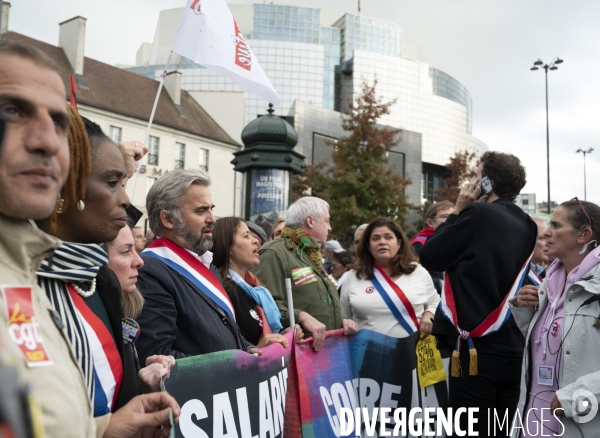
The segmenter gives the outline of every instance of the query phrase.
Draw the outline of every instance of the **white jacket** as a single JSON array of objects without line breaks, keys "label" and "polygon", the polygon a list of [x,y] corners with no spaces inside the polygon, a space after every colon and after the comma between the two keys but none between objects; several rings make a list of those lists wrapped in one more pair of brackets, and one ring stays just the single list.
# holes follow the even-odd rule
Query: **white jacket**
[{"label": "white jacket", "polygon": [[[600,406],[600,330],[592,325],[600,315],[600,263],[594,267],[577,282],[570,286],[566,292],[564,308],[565,312],[564,322],[562,354],[562,369],[559,378],[559,389],[556,394],[564,410],[565,417],[558,417],[564,425],[563,438],[600,438],[600,411],[589,423],[576,423],[572,421],[575,405],[572,401],[575,392],[581,389],[592,392]],[[529,344],[532,329],[548,304],[545,280],[538,290],[539,308],[535,310],[534,306],[515,307],[515,298],[511,302],[511,308],[514,318],[525,337],[526,343],[521,376],[520,398],[517,408],[523,423],[526,424],[524,409],[527,401],[528,389],[527,384],[533,377],[533,373],[530,369]],[[521,429],[513,430],[512,437],[519,437]],[[593,297],[597,298],[590,303],[582,306],[584,302]]]}]

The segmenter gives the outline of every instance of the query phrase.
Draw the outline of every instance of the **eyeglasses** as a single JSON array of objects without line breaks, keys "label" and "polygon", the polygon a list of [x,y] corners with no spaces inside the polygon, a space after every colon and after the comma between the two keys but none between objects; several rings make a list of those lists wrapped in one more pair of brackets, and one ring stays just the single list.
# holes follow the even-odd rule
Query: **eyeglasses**
[{"label": "eyeglasses", "polygon": [[576,197],[571,200],[571,201],[575,200],[578,204],[586,218],[590,227],[592,227],[592,222],[590,217],[588,213],[582,204],[577,197]]},{"label": "eyeglasses", "polygon": [[439,218],[446,219],[451,215],[449,214],[443,214],[441,215],[433,216],[432,219]]}]

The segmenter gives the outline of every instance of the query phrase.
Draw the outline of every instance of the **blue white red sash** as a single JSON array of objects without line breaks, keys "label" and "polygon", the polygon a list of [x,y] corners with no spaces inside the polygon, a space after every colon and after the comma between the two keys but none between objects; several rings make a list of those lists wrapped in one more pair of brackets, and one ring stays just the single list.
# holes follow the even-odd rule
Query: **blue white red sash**
[{"label": "blue white red sash", "polygon": [[533,251],[523,265],[506,296],[497,308],[490,314],[472,331],[468,332],[460,328],[458,324],[458,317],[451,284],[449,277],[448,272],[445,273],[444,286],[441,302],[441,309],[442,313],[453,325],[456,329],[459,335],[456,347],[456,351],[460,350],[461,341],[467,341],[471,350],[473,347],[472,338],[487,336],[498,331],[504,325],[511,315],[511,311],[507,304],[510,299],[514,298],[521,287],[526,276],[530,261],[533,255]]},{"label": "blue white red sash", "polygon": [[197,258],[184,248],[165,238],[158,238],[146,249],[141,254],[145,256],[150,256],[160,260],[171,268],[190,281],[225,311],[235,320],[235,312],[231,301],[224,289],[221,283],[209,269]]},{"label": "blue white red sash", "polygon": [[396,283],[392,281],[380,266],[374,265],[374,276],[371,281],[395,317],[409,335],[419,330],[419,324],[413,307],[411,303],[404,293]]},{"label": "blue white red sash", "polygon": [[531,268],[531,265],[529,270],[528,277],[530,281],[531,281],[534,286],[538,287],[541,285],[542,281],[538,276]]},{"label": "blue white red sash", "polygon": [[94,411],[96,416],[113,411],[123,378],[124,372],[121,358],[113,337],[104,323],[93,312],[80,295],[76,292],[71,284],[67,284],[67,288],[84,327],[89,343],[93,359],[95,384],[94,399]]}]

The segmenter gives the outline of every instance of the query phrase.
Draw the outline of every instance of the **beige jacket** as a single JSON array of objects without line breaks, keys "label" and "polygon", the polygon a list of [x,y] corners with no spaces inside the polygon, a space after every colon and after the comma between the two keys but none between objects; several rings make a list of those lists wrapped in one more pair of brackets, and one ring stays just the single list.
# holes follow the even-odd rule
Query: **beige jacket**
[{"label": "beige jacket", "polygon": [[51,316],[56,314],[44,292],[37,286],[36,271],[43,259],[59,246],[60,241],[48,235],[26,221],[13,221],[0,214],[0,286],[29,285],[33,286],[33,303],[44,346],[53,364],[46,366],[28,367],[20,348],[9,336],[7,320],[7,304],[4,298],[0,298],[0,340],[12,355],[20,359],[18,365],[20,378],[32,388],[41,405],[46,437],[56,437],[91,438],[104,433],[108,424],[108,415],[95,420],[82,373],[73,352],[64,329],[59,329]]}]

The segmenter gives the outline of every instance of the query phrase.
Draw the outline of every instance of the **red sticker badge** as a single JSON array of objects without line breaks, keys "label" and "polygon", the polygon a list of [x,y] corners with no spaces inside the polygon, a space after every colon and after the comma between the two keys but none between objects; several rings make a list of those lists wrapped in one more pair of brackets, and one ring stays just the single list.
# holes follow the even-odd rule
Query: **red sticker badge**
[{"label": "red sticker badge", "polygon": [[41,331],[33,302],[33,290],[32,286],[9,286],[3,285],[1,288],[6,311],[8,332],[10,340],[18,346],[24,357],[28,367],[51,365],[52,362],[45,348]]}]

